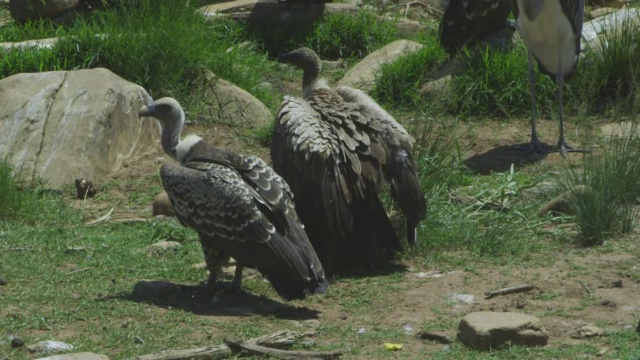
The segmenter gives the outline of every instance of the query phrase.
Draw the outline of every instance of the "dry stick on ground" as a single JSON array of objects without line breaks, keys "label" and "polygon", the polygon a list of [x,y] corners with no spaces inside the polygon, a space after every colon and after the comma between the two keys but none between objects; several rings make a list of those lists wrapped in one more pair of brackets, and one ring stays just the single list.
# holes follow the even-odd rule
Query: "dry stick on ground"
[{"label": "dry stick on ground", "polygon": [[323,352],[299,351],[275,349],[249,343],[250,342],[236,342],[224,339],[224,342],[230,347],[233,352],[239,352],[244,351],[256,355],[266,355],[275,357],[281,359],[288,359],[292,360],[305,359],[311,359],[328,360],[337,359],[342,355],[339,351]]},{"label": "dry stick on ground", "polygon": [[527,284],[522,284],[524,285],[520,285],[512,287],[504,288],[492,291],[486,292],[485,295],[485,299],[488,299],[498,295],[503,295],[522,292],[526,292],[534,288],[536,286]]},{"label": "dry stick on ground", "polygon": [[[131,360],[173,360],[196,359],[224,359],[230,357],[233,353],[229,346],[223,345],[203,347],[184,350],[168,350],[157,353],[138,356]],[[259,345],[270,348],[282,348],[294,344],[299,338],[310,335],[306,333],[304,334],[287,330],[283,330],[272,334],[248,340],[243,344]]]}]

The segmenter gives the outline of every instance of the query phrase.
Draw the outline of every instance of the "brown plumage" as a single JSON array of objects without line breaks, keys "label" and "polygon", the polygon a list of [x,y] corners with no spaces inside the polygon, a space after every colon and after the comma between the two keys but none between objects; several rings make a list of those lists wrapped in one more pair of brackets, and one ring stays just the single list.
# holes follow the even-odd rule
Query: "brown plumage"
[{"label": "brown plumage", "polygon": [[240,288],[242,266],[255,267],[268,278],[280,296],[287,300],[303,298],[308,294],[324,293],[327,283],[322,266],[309,241],[295,210],[292,195],[286,182],[258,157],[241,155],[207,145],[201,138],[191,135],[182,140],[180,138],[185,116],[178,102],[171,98],[163,98],[141,109],[140,116],[152,116],[159,120],[162,126],[162,144],[164,151],[182,164],[163,164],[160,173],[164,187],[180,222],[198,232],[210,274],[209,283],[214,285],[221,262],[230,255],[237,260],[237,269],[232,284]]},{"label": "brown plumage", "polygon": [[381,258],[391,256],[402,247],[377,195],[387,183],[391,184],[391,193],[406,215],[408,242],[415,245],[417,224],[426,217],[426,204],[416,172],[416,166],[411,153],[414,140],[399,123],[362,91],[348,87],[331,88],[318,78],[321,68],[320,58],[310,49],[302,48],[278,57],[280,62],[288,63],[303,69],[303,98],[286,96],[277,116],[271,151],[274,169],[286,179],[296,197],[297,208],[311,241],[326,269],[338,271],[360,265],[371,265]]}]

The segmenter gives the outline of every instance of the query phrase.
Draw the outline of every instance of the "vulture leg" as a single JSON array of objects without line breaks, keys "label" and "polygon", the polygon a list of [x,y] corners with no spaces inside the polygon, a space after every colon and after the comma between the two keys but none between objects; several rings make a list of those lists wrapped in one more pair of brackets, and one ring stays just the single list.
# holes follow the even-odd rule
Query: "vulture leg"
[{"label": "vulture leg", "polygon": [[[574,152],[585,153],[589,151],[576,148],[566,143],[564,131],[563,118],[563,91],[564,79],[562,74],[558,73],[555,77],[557,88],[558,93],[557,93],[559,105],[559,113],[560,131],[560,135],[558,143],[556,147],[556,151],[559,151],[565,159],[568,152]],[[561,68],[562,63],[562,59],[560,55],[559,60],[559,68]]]},{"label": "vulture leg", "polygon": [[221,251],[217,249],[204,237],[200,236],[201,246],[203,250],[206,264],[206,266],[209,272],[209,277],[207,281],[207,287],[211,288],[215,288],[218,277],[222,271],[222,267],[224,263],[228,262],[229,257]]},{"label": "vulture leg", "polygon": [[241,289],[242,278],[243,266],[239,264],[236,261],[236,267],[233,279],[230,286],[231,290],[238,291],[242,290]]}]

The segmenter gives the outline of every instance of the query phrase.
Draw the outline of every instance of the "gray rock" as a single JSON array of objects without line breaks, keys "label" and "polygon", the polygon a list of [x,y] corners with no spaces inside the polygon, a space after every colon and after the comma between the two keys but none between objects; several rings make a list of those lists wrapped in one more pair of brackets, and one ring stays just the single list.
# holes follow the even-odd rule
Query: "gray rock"
[{"label": "gray rock", "polygon": [[602,51],[607,45],[607,38],[611,38],[616,36],[620,36],[632,30],[630,29],[640,27],[640,9],[634,8],[625,8],[599,17],[584,23],[582,34],[582,49],[591,48],[596,54],[600,55]]},{"label": "gray rock", "polygon": [[27,180],[42,178],[53,188],[72,182],[77,178],[97,179],[120,169],[126,161],[157,145],[159,137],[159,126],[156,121],[141,121],[137,114],[139,108],[150,99],[144,88],[124,80],[107,69],[99,69],[18,74],[0,80],[0,158],[6,159]]},{"label": "gray rock", "polygon": [[161,215],[168,216],[176,216],[167,193],[164,191],[156,196],[152,205],[152,210],[153,216]]},{"label": "gray rock", "polygon": [[56,355],[37,359],[35,360],[110,360],[107,356],[99,354],[88,352],[83,352],[79,353],[72,353],[60,355]]},{"label": "gray rock", "polygon": [[542,326],[538,318],[524,314],[505,312],[475,312],[467,315],[462,319],[459,325],[459,332],[458,336],[463,343],[469,346],[482,350],[487,351],[498,348],[503,345],[512,344],[528,346],[543,346],[547,344],[548,339],[548,335],[546,331]]},{"label": "gray rock", "polygon": [[17,21],[23,22],[28,20],[32,20],[42,18],[50,18],[52,19],[62,15],[76,7],[79,3],[79,0],[49,0],[45,1],[39,0],[10,0],[9,5],[9,9],[12,17]]},{"label": "gray rock", "polygon": [[594,19],[610,14],[618,10],[618,9],[610,7],[603,7],[591,11],[590,14],[591,18]]},{"label": "gray rock", "polygon": [[248,92],[225,80],[218,77],[210,71],[206,70],[204,74],[204,78],[202,86],[203,92],[198,96],[200,101],[206,104],[206,108],[209,112],[209,116],[214,120],[222,122],[242,125],[252,128],[257,128],[265,126],[272,121],[273,116],[268,108],[261,102]]},{"label": "gray rock", "polygon": [[7,282],[5,278],[4,277],[0,277],[0,286],[3,286],[7,285]]},{"label": "gray rock", "polygon": [[41,341],[27,346],[27,349],[31,352],[45,353],[52,352],[61,352],[73,350],[73,346],[69,344],[60,341],[48,340],[44,340],[46,341]]},{"label": "gray rock", "polygon": [[142,280],[137,283],[134,287],[132,295],[135,299],[142,300],[150,300],[156,298],[167,297],[176,294],[179,290],[177,285],[167,281],[152,281]]},{"label": "gray rock", "polygon": [[375,77],[379,71],[382,64],[392,63],[403,56],[421,49],[423,45],[414,41],[406,40],[397,40],[377,50],[370,54],[349,70],[340,81],[338,81],[337,86],[349,86],[356,87],[366,92],[371,90],[375,81]]},{"label": "gray rock", "polygon": [[632,136],[636,137],[640,135],[640,130],[637,125],[630,121],[626,121],[618,123],[613,123],[605,124],[601,126],[601,132],[605,140],[616,138],[627,138]]}]

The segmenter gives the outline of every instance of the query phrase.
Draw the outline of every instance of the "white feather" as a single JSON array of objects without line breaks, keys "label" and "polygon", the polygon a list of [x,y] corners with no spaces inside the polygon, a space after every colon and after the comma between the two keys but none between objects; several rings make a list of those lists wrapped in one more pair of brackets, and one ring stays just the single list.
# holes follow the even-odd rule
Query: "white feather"
[{"label": "white feather", "polygon": [[201,137],[191,134],[193,135],[189,135],[179,142],[176,148],[176,157],[179,162],[182,162],[189,152],[194,145],[203,140]]}]

